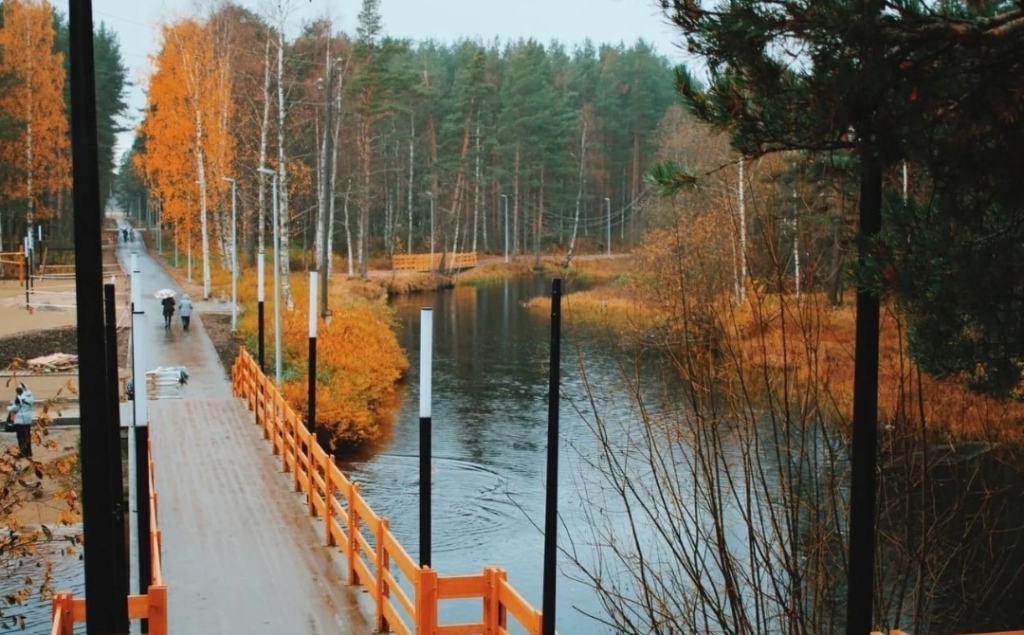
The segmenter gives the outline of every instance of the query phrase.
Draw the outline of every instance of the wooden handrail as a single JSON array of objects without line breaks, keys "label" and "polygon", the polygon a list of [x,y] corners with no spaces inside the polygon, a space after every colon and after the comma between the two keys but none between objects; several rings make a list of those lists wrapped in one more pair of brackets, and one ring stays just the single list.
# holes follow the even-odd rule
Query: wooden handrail
[{"label": "wooden handrail", "polygon": [[[149,635],[168,635],[167,602],[167,588],[162,575],[162,540],[158,522],[158,497],[155,487],[154,464],[152,456],[152,441],[150,440],[147,449],[150,524],[149,531],[151,562],[151,575],[145,594],[128,596],[128,619],[148,619]],[[73,635],[74,623],[86,621],[86,603],[84,599],[76,598],[69,592],[57,592],[52,601],[52,618],[51,635]]]},{"label": "wooden handrail", "polygon": [[[438,635],[504,634],[510,618],[520,624],[529,635],[540,635],[541,615],[508,582],[505,570],[487,566],[480,575],[440,576],[430,567],[419,567],[390,530],[388,520],[378,515],[362,495],[358,483],[350,481],[306,428],[305,424],[261,371],[250,353],[243,346],[231,368],[233,393],[256,413],[255,423],[259,425],[274,454],[280,453],[283,470],[291,472],[294,488],[305,494],[310,515],[324,518],[324,544],[342,549],[345,554],[348,582],[365,586],[374,603],[374,627],[377,632],[393,631],[400,634],[431,633]],[[457,599],[479,599],[482,604],[482,623],[438,624],[439,602]]]},{"label": "wooden handrail", "polygon": [[443,256],[445,260],[445,266],[447,270],[458,270],[476,267],[478,263],[476,252],[452,253],[442,254],[440,251],[433,254],[397,254],[392,257],[392,270],[435,271],[441,268]]}]

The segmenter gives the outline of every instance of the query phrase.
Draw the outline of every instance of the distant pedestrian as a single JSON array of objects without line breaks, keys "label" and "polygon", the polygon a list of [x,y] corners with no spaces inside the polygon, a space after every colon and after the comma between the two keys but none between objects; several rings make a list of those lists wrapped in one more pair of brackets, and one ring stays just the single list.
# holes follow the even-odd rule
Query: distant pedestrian
[{"label": "distant pedestrian", "polygon": [[16,397],[8,408],[8,417],[15,426],[19,451],[22,457],[32,459],[32,452],[31,425],[34,417],[33,407],[34,403],[34,397],[26,385],[22,381],[16,389]]},{"label": "distant pedestrian", "polygon": [[135,236],[134,230],[130,228],[128,231],[128,236],[129,242],[134,242]]},{"label": "distant pedestrian", "polygon": [[121,231],[122,233],[123,242],[126,243],[128,242],[128,229],[123,227]]},{"label": "distant pedestrian", "polygon": [[161,303],[163,308],[163,315],[165,323],[165,329],[170,331],[171,325],[171,321],[175,308],[175,303],[173,298],[168,296],[162,299]]},{"label": "distant pedestrian", "polygon": [[191,315],[194,308],[188,294],[184,294],[178,307],[180,313],[184,331],[188,331],[189,329]]}]

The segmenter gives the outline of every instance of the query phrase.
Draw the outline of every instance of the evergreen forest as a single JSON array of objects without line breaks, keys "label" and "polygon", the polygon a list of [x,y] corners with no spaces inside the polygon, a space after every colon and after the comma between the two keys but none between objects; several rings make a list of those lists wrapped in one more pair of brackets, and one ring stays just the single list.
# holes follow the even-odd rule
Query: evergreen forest
[{"label": "evergreen forest", "polygon": [[[628,45],[518,41],[411,42],[388,37],[381,22],[378,1],[364,1],[355,33],[341,33],[326,19],[305,25],[294,39],[286,39],[287,14],[262,16],[229,4],[212,14],[163,25],[160,52],[153,57],[146,112],[133,148],[122,160],[119,194],[122,207],[156,216],[182,249],[203,249],[203,258],[226,258],[231,197],[227,177],[235,179],[239,226],[250,258],[269,240],[273,180],[278,188],[281,241],[296,267],[308,266],[319,242],[321,214],[329,226],[328,249],[348,263],[348,274],[366,274],[372,259],[410,252],[505,254],[537,256],[551,250],[604,249],[606,243],[636,243],[645,225],[637,203],[645,193],[644,174],[655,160],[655,132],[675,96],[671,64],[642,40]],[[257,170],[262,166],[275,171],[273,179]]]}]

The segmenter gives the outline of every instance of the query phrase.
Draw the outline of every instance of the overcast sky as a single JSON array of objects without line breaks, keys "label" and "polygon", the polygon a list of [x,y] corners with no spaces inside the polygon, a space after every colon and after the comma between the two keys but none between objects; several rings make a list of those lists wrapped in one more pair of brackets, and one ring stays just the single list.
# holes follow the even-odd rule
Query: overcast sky
[{"label": "overcast sky", "polygon": [[[663,16],[656,0],[382,0],[380,7],[387,35],[420,40],[431,38],[450,41],[465,37],[489,40],[497,36],[503,40],[529,36],[542,41],[557,39],[568,44],[580,42],[589,36],[595,43],[631,43],[641,37],[652,43],[659,52],[676,62],[682,61],[677,38]],[[199,11],[195,0],[93,0],[94,21],[104,23],[118,35],[123,57],[135,86],[130,89],[129,102],[131,110],[129,127],[136,124],[145,101],[141,86],[149,71],[148,55],[155,53],[159,23]],[[341,31],[354,32],[361,0],[291,0],[288,29],[293,35],[303,23],[330,14]],[[272,3],[268,0],[240,0],[240,4],[267,15],[272,15]],[[125,133],[119,136],[118,153],[127,149],[133,134]],[[66,15],[69,0],[50,0]]]}]

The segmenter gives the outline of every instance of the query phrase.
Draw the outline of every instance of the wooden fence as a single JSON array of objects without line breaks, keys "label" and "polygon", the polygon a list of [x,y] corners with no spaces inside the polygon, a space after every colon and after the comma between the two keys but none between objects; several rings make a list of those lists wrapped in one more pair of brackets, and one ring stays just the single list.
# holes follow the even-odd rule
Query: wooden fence
[{"label": "wooden fence", "polygon": [[[409,254],[393,255],[392,260],[392,270],[436,271],[441,268],[443,254],[436,252],[433,256],[429,254]],[[470,268],[477,266],[477,255],[474,251],[464,253],[447,253],[444,264],[447,271],[455,271]]]},{"label": "wooden fence", "polygon": [[[438,635],[507,635],[510,621],[514,620],[530,635],[541,635],[541,615],[508,583],[505,570],[486,566],[480,574],[441,576],[434,569],[418,566],[389,529],[389,522],[375,513],[360,493],[359,484],[348,480],[335,463],[333,455],[325,452],[297,415],[258,366],[250,354],[243,347],[231,368],[233,393],[245,400],[274,455],[280,456],[283,470],[291,474],[294,490],[305,494],[310,515],[324,519],[324,542],[328,547],[337,546],[344,552],[348,584],[362,584],[367,590],[375,606],[374,632],[394,632],[400,635],[425,634]],[[478,599],[481,603],[481,622],[439,625],[439,602],[458,599]]]},{"label": "wooden fence", "polygon": [[17,251],[13,252],[0,252],[0,279],[14,279],[16,273],[18,281],[24,284],[25,274],[25,257],[23,251]]},{"label": "wooden fence", "polygon": [[[149,501],[150,523],[149,535],[151,559],[151,577],[146,593],[141,595],[132,595],[128,597],[128,619],[148,619],[148,634],[153,635],[168,635],[167,604],[167,587],[162,575],[162,539],[158,523],[158,499],[154,483],[154,469],[151,447],[148,458],[149,472]],[[86,621],[86,600],[82,598],[74,598],[71,592],[57,592],[52,601],[52,620],[51,635],[73,635],[75,623]]]}]

